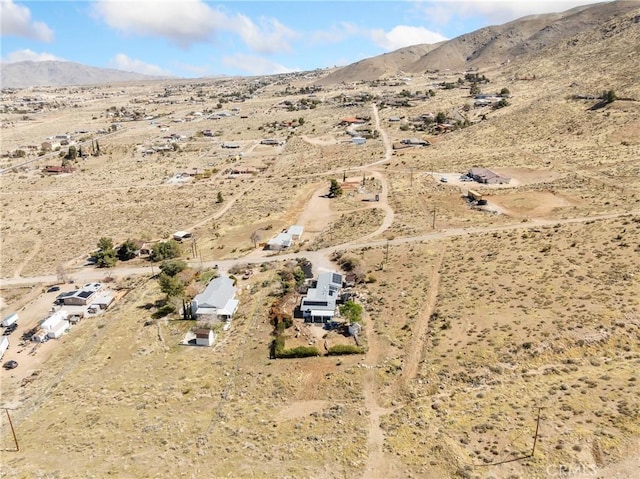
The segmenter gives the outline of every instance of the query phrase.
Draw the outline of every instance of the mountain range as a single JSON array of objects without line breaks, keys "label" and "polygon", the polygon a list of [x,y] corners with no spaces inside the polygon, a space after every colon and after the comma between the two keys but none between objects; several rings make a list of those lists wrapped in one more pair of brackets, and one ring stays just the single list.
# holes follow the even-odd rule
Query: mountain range
[{"label": "mountain range", "polygon": [[158,80],[165,77],[154,76],[112,69],[94,67],[72,62],[56,61],[24,61],[12,63],[4,63],[0,65],[0,85],[4,88],[23,88],[37,86],[63,86],[99,84],[146,80]]},{"label": "mountain range", "polygon": [[[578,7],[564,12],[528,16],[500,25],[486,27],[440,43],[414,45],[374,57],[368,58],[334,70],[314,83],[321,85],[326,85],[357,81],[371,81],[402,74],[422,74],[430,71],[443,70],[459,71],[504,65],[534,58],[550,58],[583,40],[607,28],[606,37],[618,34],[627,26],[640,23],[640,3],[636,1],[619,0]],[[51,61],[37,62],[27,61],[0,65],[0,84],[4,87],[57,86],[98,84],[145,80],[158,80],[164,78],[119,70],[98,68],[70,62]],[[637,34],[632,32],[630,37],[623,40],[621,55],[629,58],[624,43],[630,48],[635,48],[637,60],[638,41],[633,40]],[[617,24],[621,19],[625,19],[620,29]],[[596,34],[596,40],[603,39],[601,34]]]}]

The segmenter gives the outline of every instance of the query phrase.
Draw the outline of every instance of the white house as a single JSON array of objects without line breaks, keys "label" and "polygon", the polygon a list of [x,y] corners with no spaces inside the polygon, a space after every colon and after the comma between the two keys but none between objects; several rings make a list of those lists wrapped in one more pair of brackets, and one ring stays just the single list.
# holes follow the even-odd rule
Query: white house
[{"label": "white house", "polygon": [[235,297],[235,288],[233,280],[227,276],[220,276],[211,281],[203,292],[195,296],[191,303],[191,310],[193,315],[199,319],[218,319],[227,320],[232,318],[238,307],[239,302]]},{"label": "white house", "polygon": [[212,346],[215,338],[213,331],[210,329],[196,329],[194,332],[196,336],[196,345],[203,346]]},{"label": "white house", "polygon": [[267,243],[267,249],[272,250],[277,250],[277,251],[286,249],[292,246],[293,240],[290,234],[286,233],[280,233],[271,239]]},{"label": "white house", "polygon": [[343,281],[342,275],[336,272],[330,271],[319,274],[316,287],[308,290],[306,296],[301,300],[300,310],[306,322],[326,323],[332,320],[335,314],[336,304]]},{"label": "white house", "polygon": [[59,295],[58,297],[64,305],[86,305],[91,303],[97,292],[101,290],[103,286],[101,283],[86,283],[81,289]]},{"label": "white house", "polygon": [[48,318],[43,321],[40,326],[42,330],[46,331],[49,338],[53,339],[57,339],[62,336],[63,333],[69,329],[70,325],[68,318],[68,312],[63,310],[59,310],[52,315]]}]

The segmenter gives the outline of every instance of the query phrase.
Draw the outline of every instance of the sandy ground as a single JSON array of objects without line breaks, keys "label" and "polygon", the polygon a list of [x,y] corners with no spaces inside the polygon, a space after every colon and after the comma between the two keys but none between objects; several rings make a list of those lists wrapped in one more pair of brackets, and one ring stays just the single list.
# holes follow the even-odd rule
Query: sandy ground
[{"label": "sandy ground", "polygon": [[[111,276],[129,293],[102,317],[84,320],[60,340],[17,352],[13,343],[7,355],[20,356],[18,369],[1,372],[2,406],[11,407],[22,450],[13,453],[7,424],[2,421],[2,474],[7,477],[73,477],[76,470],[120,477],[335,477],[544,477],[564,466],[586,466],[603,477],[632,477],[637,468],[638,254],[638,146],[633,139],[638,126],[633,112],[615,109],[593,115],[565,99],[552,104],[537,84],[513,83],[514,103],[476,126],[432,138],[432,147],[392,153],[391,144],[414,134],[388,122],[390,116],[414,116],[418,109],[454,108],[466,100],[456,91],[438,91],[436,99],[415,109],[325,106],[291,113],[274,107],[281,99],[275,85],[241,107],[248,117],[173,123],[195,105],[148,105],[148,112],[161,115],[169,130],[189,137],[173,152],[143,156],[139,151],[162,140],[157,125],[132,121],[100,141],[105,154],[79,163],[77,173],[59,177],[42,176],[31,164],[2,176],[2,313],[20,309],[21,323],[13,338],[47,314],[53,294],[23,288],[29,283],[56,282],[59,264],[79,283]],[[355,289],[366,313],[365,332],[368,348],[365,355],[276,361],[268,359],[271,328],[266,317],[282,262],[305,256],[317,271],[339,268],[330,258],[335,251],[353,256],[366,280]],[[228,331],[220,334],[213,349],[177,345],[192,324],[172,319],[149,321],[154,302],[162,298],[149,263],[138,259],[107,272],[82,265],[101,236],[155,240],[182,229],[194,230],[198,255],[185,243],[182,256],[194,267],[227,270],[251,262],[256,274],[238,284],[241,308]],[[107,100],[52,114],[2,131],[8,149],[63,131],[77,131],[79,121],[92,131],[109,125],[104,111],[145,94],[144,89],[115,94]],[[463,195],[469,184],[457,181],[460,173],[480,164],[514,179],[501,188],[476,185],[500,214],[470,208]],[[305,226],[305,235],[292,251],[276,254],[252,245],[251,234],[259,231],[262,242],[293,223]],[[340,142],[346,134],[338,119],[356,115],[369,116],[380,137],[358,146]],[[330,178],[343,178],[349,183],[366,182],[362,189],[347,189],[340,199],[325,198]],[[542,407],[540,440],[533,458],[517,459],[530,451],[536,407]],[[166,180],[195,170],[215,169],[210,176],[170,185]],[[263,172],[229,178],[228,171],[238,165],[267,167]],[[264,137],[287,140],[281,147],[258,145]],[[215,138],[196,136],[205,127],[220,132]],[[581,125],[580,135],[566,125],[568,116]],[[239,142],[239,151],[222,148],[224,142]],[[303,126],[289,126],[303,116]]]}]

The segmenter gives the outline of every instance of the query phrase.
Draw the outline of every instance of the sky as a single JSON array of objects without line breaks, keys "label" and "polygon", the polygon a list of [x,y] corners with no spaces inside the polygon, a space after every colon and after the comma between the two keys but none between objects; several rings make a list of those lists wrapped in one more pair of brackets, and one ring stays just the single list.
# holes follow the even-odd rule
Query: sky
[{"label": "sky", "polygon": [[514,0],[360,1],[356,0],[326,1],[249,1],[155,0],[35,1],[0,0],[0,62],[59,60],[154,75],[194,78],[220,75],[249,76],[303,71],[345,65],[411,45],[440,42],[491,25],[501,24],[527,15],[563,11],[595,0]]}]

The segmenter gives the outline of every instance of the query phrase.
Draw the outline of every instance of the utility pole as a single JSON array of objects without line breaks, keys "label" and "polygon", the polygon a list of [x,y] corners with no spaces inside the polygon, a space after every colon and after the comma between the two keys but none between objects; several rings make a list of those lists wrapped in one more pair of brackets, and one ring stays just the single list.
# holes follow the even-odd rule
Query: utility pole
[{"label": "utility pole", "polygon": [[538,407],[537,421],[535,433],[533,446],[532,448],[531,457],[533,457],[535,452],[535,449],[537,441],[539,428],[541,407]]},{"label": "utility pole", "polygon": [[19,446],[17,438],[14,427],[11,420],[9,413],[9,409],[4,407],[9,423],[13,436],[16,447],[16,452],[19,452]]},{"label": "utility pole", "polygon": [[410,173],[410,186],[412,186],[413,180],[413,168],[411,168]]},{"label": "utility pole", "polygon": [[436,208],[434,204],[433,211],[432,228],[433,229],[435,229],[436,215]]},{"label": "utility pole", "polygon": [[388,239],[386,244],[385,251],[385,264],[389,263],[388,262],[389,250],[389,241]]}]

